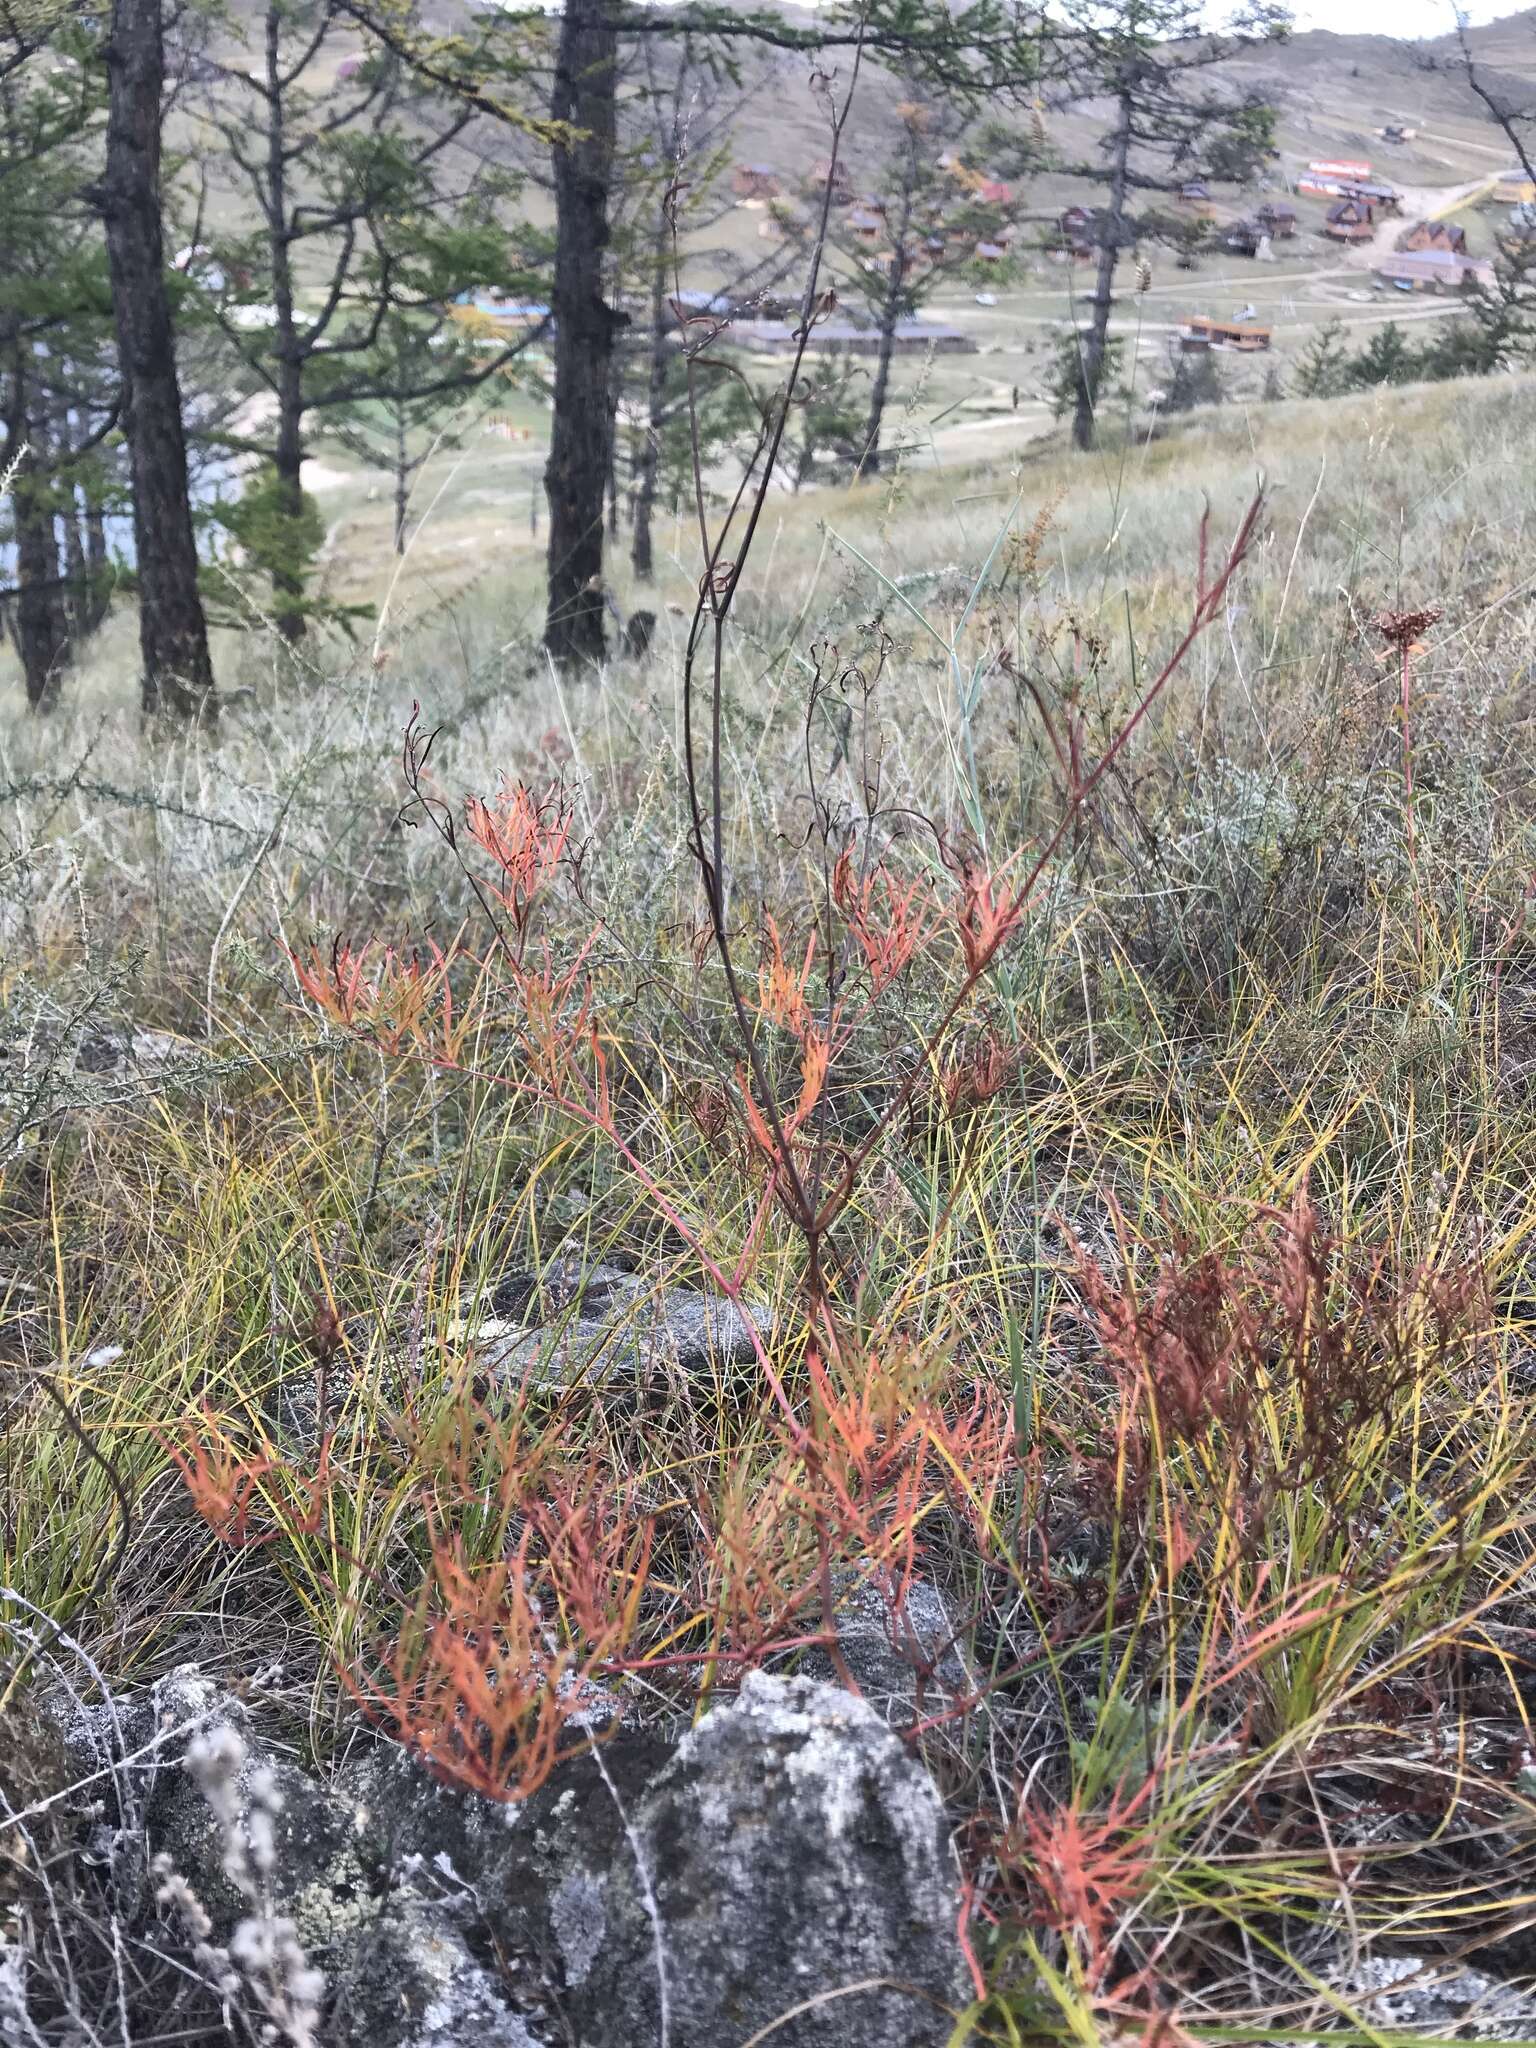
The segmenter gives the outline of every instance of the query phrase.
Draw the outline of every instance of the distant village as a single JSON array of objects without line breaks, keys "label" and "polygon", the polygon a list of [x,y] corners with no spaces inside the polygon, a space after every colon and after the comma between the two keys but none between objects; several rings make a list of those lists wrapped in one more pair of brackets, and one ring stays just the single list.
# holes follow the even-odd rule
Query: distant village
[{"label": "distant village", "polygon": [[[933,162],[943,181],[920,207],[917,233],[893,234],[890,202],[879,193],[859,190],[845,166],[823,158],[798,177],[762,161],[737,163],[730,173],[730,191],[737,205],[763,213],[757,234],[764,239],[803,238],[813,229],[820,205],[828,197],[835,216],[835,239],[872,277],[913,276],[943,266],[982,282],[989,270],[1005,274],[1026,255],[1068,265],[1095,265],[1104,238],[1098,210],[1076,204],[1048,217],[1019,213],[1012,184],[946,149]],[[1373,174],[1368,160],[1322,160],[1311,161],[1290,188],[1296,198],[1328,201],[1316,232],[1339,247],[1371,247],[1379,253],[1369,267],[1379,286],[1409,293],[1447,294],[1491,281],[1493,267],[1472,249],[1465,226],[1439,217],[1407,218],[1403,193]],[[1194,175],[1176,191],[1174,219],[1159,222],[1160,237],[1175,246],[1177,266],[1193,272],[1208,255],[1265,263],[1302,230],[1298,209],[1289,198],[1267,198],[1248,214],[1224,220],[1208,179]],[[798,347],[799,294],[690,291],[671,297],[668,310],[677,332],[699,318],[729,321],[759,353],[791,352]],[[1193,313],[1178,326],[1184,350],[1266,351],[1273,331],[1254,320],[1224,321]],[[1457,196],[1456,211],[1481,198],[1507,209],[1510,232],[1536,237],[1536,183],[1517,165],[1489,177],[1481,192]],[[460,297],[464,317],[498,327],[548,323],[551,309],[487,288]],[[979,343],[970,332],[904,315],[889,342],[897,352],[975,353]],[[808,339],[811,348],[873,354],[883,343],[869,322],[842,316],[820,319]],[[1411,128],[1378,130],[1389,146],[1412,140]]]}]

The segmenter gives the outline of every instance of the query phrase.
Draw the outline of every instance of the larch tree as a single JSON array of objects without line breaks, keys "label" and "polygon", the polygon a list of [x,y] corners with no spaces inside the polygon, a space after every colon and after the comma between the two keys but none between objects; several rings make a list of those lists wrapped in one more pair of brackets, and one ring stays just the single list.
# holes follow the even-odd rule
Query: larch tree
[{"label": "larch tree", "polygon": [[1314,329],[1307,346],[1295,367],[1294,384],[1297,394],[1303,397],[1331,397],[1339,395],[1350,387],[1352,373],[1351,356],[1346,342],[1344,322],[1334,315]]},{"label": "larch tree", "polygon": [[1096,156],[1050,164],[1057,173],[1096,185],[1104,196],[1090,216],[1095,255],[1094,286],[1078,345],[1077,393],[1073,409],[1073,439],[1082,450],[1093,447],[1120,259],[1146,235],[1161,232],[1159,216],[1144,209],[1148,197],[1175,194],[1215,157],[1227,179],[1247,177],[1265,160],[1272,146],[1273,116],[1266,95],[1256,87],[1228,86],[1221,71],[1233,58],[1286,33],[1288,16],[1258,0],[1218,32],[1209,28],[1207,11],[1194,0],[1067,0],[1052,16],[1051,96],[1056,105],[1087,100],[1108,103],[1110,117]]},{"label": "larch tree", "polygon": [[[427,35],[414,23],[406,0],[342,0],[355,15],[425,77],[528,134],[542,133],[550,147],[556,220],[553,278],[553,422],[546,485],[550,513],[545,645],[562,665],[599,661],[606,651],[607,600],[603,585],[605,507],[612,462],[612,405],[592,401],[615,390],[614,357],[625,318],[609,295],[616,178],[620,164],[618,110],[625,39],[692,37],[731,52],[754,48],[799,54],[823,62],[836,53],[866,50],[928,84],[978,100],[1002,98],[1038,76],[1042,20],[1010,0],[976,0],[948,7],[935,0],[850,0],[808,25],[775,14],[716,5],[648,8],[623,0],[566,0],[553,25],[542,11],[499,9],[480,14],[469,33]],[[539,119],[530,91],[546,75],[550,86],[545,119]]]},{"label": "larch tree", "polygon": [[56,702],[71,643],[66,583],[61,568],[54,510],[54,401],[48,345],[68,316],[70,290],[61,287],[56,271],[73,263],[78,226],[67,225],[72,186],[79,183],[79,164],[70,138],[94,110],[81,71],[66,85],[23,63],[0,75],[0,431],[0,470],[6,477],[14,587],[5,592],[5,615],[20,663],[28,708],[46,711]]},{"label": "larch tree", "polygon": [[790,405],[780,455],[780,471],[788,477],[792,493],[797,494],[814,478],[818,465],[829,459],[844,476],[856,471],[867,443],[868,417],[867,369],[844,348],[820,352],[815,362],[804,369]]},{"label": "larch tree", "polygon": [[114,0],[105,50],[108,92],[105,170],[96,193],[104,223],[123,393],[123,427],[129,455],[142,665],[142,701],[146,712],[212,718],[216,699],[199,578],[174,327],[163,245],[162,147],[166,65],[162,0]]},{"label": "larch tree", "polygon": [[[1438,374],[1479,374],[1528,362],[1536,348],[1536,201],[1524,198],[1512,208],[1504,228],[1498,231],[1491,279],[1476,278],[1467,294],[1470,318],[1431,345],[1430,356]],[[1466,82],[1508,144],[1514,160],[1532,186],[1536,186],[1536,90],[1502,69],[1489,75],[1478,63],[1466,17],[1457,15],[1460,62]]]},{"label": "larch tree", "polygon": [[886,152],[869,170],[868,182],[849,208],[838,210],[832,230],[840,295],[861,303],[877,340],[858,463],[863,474],[877,474],[884,464],[883,425],[890,394],[892,368],[902,331],[938,288],[1006,260],[1016,202],[1012,185],[969,169],[957,155],[967,126],[965,105],[923,92],[919,83],[908,81],[908,96],[898,107],[895,133]]},{"label": "larch tree", "polygon": [[[699,396],[699,379],[690,380],[677,345],[681,324],[695,307],[685,296],[685,273],[702,271],[718,282],[702,296],[734,314],[773,294],[799,259],[800,245],[792,234],[751,260],[712,243],[713,232],[733,213],[736,201],[725,184],[733,130],[747,104],[773,86],[779,63],[755,53],[735,58],[705,38],[682,34],[673,39],[639,38],[621,105],[621,128],[633,167],[626,204],[616,222],[615,240],[637,277],[640,308],[620,356],[619,393],[632,384],[631,566],[642,582],[654,577],[653,523],[682,420]],[[714,419],[703,422],[706,441],[729,436],[742,413],[738,395],[717,386]]]},{"label": "larch tree", "polygon": [[104,616],[112,579],[106,536],[106,504],[116,492],[120,453],[115,432],[123,412],[105,242],[90,187],[101,163],[107,96],[103,22],[67,14],[53,20],[47,44],[28,47],[13,19],[0,20],[0,423],[0,469],[11,472],[7,507],[14,579],[0,601],[19,658],[29,706],[46,710],[57,700],[64,669]]},{"label": "larch tree", "polygon": [[[455,423],[471,393],[487,379],[487,344],[444,311],[433,316],[395,311],[388,316],[373,349],[357,361],[353,378],[324,410],[324,432],[365,465],[388,474],[391,486],[393,551],[399,556],[406,553],[411,496],[416,477],[438,447],[458,445]],[[346,395],[354,385],[359,395]]]},{"label": "larch tree", "polygon": [[392,318],[440,314],[466,282],[512,266],[498,209],[506,194],[471,150],[455,151],[474,118],[473,109],[429,93],[388,48],[357,51],[354,19],[334,0],[267,0],[259,20],[259,62],[219,64],[208,116],[234,189],[257,224],[249,234],[212,239],[221,288],[210,305],[249,384],[267,395],[267,424],[223,436],[226,447],[259,458],[261,469],[225,516],[272,588],[275,625],[286,641],[300,640],[313,605],[308,586],[322,527],[302,484],[310,417],[318,409],[358,406],[373,398],[404,405],[462,387],[469,375],[460,359],[438,364],[422,351],[412,383],[401,383],[401,357],[380,348]]}]

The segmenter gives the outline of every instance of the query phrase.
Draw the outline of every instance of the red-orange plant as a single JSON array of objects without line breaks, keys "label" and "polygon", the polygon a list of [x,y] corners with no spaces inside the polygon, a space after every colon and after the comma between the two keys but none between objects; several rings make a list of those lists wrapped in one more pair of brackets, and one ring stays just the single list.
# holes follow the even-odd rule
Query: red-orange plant
[{"label": "red-orange plant", "polygon": [[786,962],[778,928],[773,916],[764,913],[762,955],[759,970],[759,1010],[763,1018],[799,1036],[803,1035],[812,1021],[806,993],[815,957],[816,943],[814,932],[808,938],[803,959],[797,969]]},{"label": "red-orange plant", "polygon": [[922,876],[901,886],[882,861],[869,874],[857,874],[851,847],[844,847],[833,866],[832,898],[865,961],[873,994],[880,995],[911,962],[931,929],[934,913],[932,891]]},{"label": "red-orange plant", "polygon": [[[1455,1362],[1477,1334],[1484,1287],[1475,1266],[1399,1268],[1392,1246],[1354,1244],[1326,1231],[1304,1187],[1286,1211],[1263,1210],[1238,1252],[1198,1252],[1178,1240],[1145,1286],[1129,1270],[1113,1278],[1095,1261],[1079,1254],[1083,1287],[1102,1353],[1129,1400],[1164,1441],[1217,1439],[1248,1505],[1258,1509],[1269,1491],[1313,1485],[1337,1499],[1358,1474],[1361,1456],[1377,1454],[1391,1439],[1393,1418],[1404,1395],[1429,1372]],[[1133,1424],[1128,1438],[1133,1477],[1152,1453],[1148,1428]],[[1277,1398],[1288,1419],[1282,1438],[1259,1426],[1259,1405]]]},{"label": "red-orange plant", "polygon": [[[400,1453],[408,1483],[400,1499],[415,1511],[426,1557],[418,1589],[402,1598],[357,1558],[347,1560],[398,1615],[376,1638],[369,1662],[339,1665],[339,1676],[361,1706],[447,1780],[497,1799],[521,1799],[542,1782],[556,1763],[590,1745],[617,1711],[603,1685],[646,1662],[638,1628],[649,1581],[653,1529],[628,1486],[612,1486],[599,1467],[599,1450],[563,1456],[558,1428],[527,1441],[519,1414],[500,1421],[473,1401],[459,1400],[424,1433],[409,1416],[401,1420]],[[318,1532],[333,1475],[327,1435],[314,1473],[306,1477],[271,1452],[240,1452],[206,1408],[168,1448],[196,1509],[220,1539],[235,1545],[271,1544]]]},{"label": "red-orange plant", "polygon": [[559,1763],[590,1748],[603,1726],[593,1720],[591,1692],[582,1685],[583,1668],[570,1648],[559,1642],[533,1590],[532,1530],[525,1530],[511,1558],[489,1564],[469,1565],[455,1539],[436,1538],[422,1588],[379,1648],[371,1669],[342,1666],[341,1676],[359,1705],[447,1782],[498,1800],[521,1799],[539,1787]]},{"label": "red-orange plant", "polygon": [[240,1547],[273,1541],[282,1531],[276,1524],[255,1532],[251,1526],[252,1511],[261,1500],[260,1483],[275,1469],[272,1456],[238,1451],[206,1404],[199,1418],[185,1423],[181,1445],[167,1439],[165,1447],[182,1480],[193,1508],[221,1540]]},{"label": "red-orange plant", "polygon": [[1036,1922],[1052,1930],[1079,1958],[1088,1988],[1098,1990],[1115,1959],[1117,1930],[1125,1914],[1147,1894],[1158,1864],[1155,1837],[1146,1827],[1147,1811],[1155,1795],[1157,1779],[1153,1771],[1132,1794],[1117,1785],[1102,1810],[1090,1810],[1077,1792],[1061,1805],[1047,1805],[1021,1796],[1014,1818],[992,1848],[1004,1888],[1019,1891]]},{"label": "red-orange plant", "polygon": [[794,1457],[782,1456],[765,1470],[749,1460],[720,1487],[700,1494],[695,1505],[695,1520],[701,1539],[696,1553],[694,1606],[708,1618],[726,1675],[749,1668],[802,1633],[819,1597],[820,1568],[814,1527],[803,1511],[800,1499],[801,1469]]},{"label": "red-orange plant", "polygon": [[367,945],[356,951],[338,939],[327,957],[312,945],[305,957],[290,950],[289,958],[299,989],[332,1021],[346,1030],[364,1030],[383,1052],[396,1056],[411,1046],[434,1045],[448,1058],[458,1043],[450,971],[460,957],[456,946],[446,952],[429,942],[424,958],[418,951],[404,956],[392,948]]},{"label": "red-orange plant", "polygon": [[566,854],[570,833],[572,809],[568,795],[557,785],[536,796],[525,784],[504,778],[493,801],[472,794],[465,802],[465,823],[472,840],[489,855],[500,871],[500,879],[489,884],[492,895],[509,914],[519,939],[526,936],[538,897]]}]

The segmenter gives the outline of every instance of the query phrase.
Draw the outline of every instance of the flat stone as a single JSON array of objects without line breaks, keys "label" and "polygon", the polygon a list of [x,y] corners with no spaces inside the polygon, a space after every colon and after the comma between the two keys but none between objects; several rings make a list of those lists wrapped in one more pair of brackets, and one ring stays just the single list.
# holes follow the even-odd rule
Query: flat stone
[{"label": "flat stone", "polygon": [[[736,1300],[686,1287],[658,1288],[615,1266],[556,1258],[539,1275],[517,1274],[498,1284],[481,1314],[464,1319],[458,1334],[474,1351],[478,1364],[496,1380],[516,1384],[531,1382],[556,1388],[613,1378],[632,1382],[657,1381],[671,1372],[694,1374],[751,1364],[756,1358],[752,1323]],[[753,1311],[758,1330],[766,1328],[766,1312]]]}]

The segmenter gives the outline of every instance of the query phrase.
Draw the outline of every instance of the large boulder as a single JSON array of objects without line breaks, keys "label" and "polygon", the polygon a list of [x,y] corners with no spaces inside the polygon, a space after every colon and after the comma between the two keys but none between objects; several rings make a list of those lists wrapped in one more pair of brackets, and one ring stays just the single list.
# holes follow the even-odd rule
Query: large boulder
[{"label": "large boulder", "polygon": [[938,1791],[869,1706],[820,1681],[753,1673],[735,1702],[712,1712],[688,1734],[626,1818],[624,1851],[604,1869],[567,1872],[567,1918],[583,1931],[580,1972],[569,1999],[585,2048],[646,2048],[666,2037],[673,2048],[738,2048],[775,2021],[774,2048],[841,2048],[864,2041],[885,2048],[927,2048],[946,2039],[965,1994],[957,1935],[958,1893]]},{"label": "large boulder", "polygon": [[959,1898],[938,1791],[869,1704],[806,1676],[749,1675],[739,1696],[684,1733],[611,1722],[601,1749],[568,1765],[520,1805],[499,1804],[439,1785],[404,1751],[371,1745],[326,1784],[284,1755],[239,1701],[188,1667],[137,1696],[78,1717],[70,1735],[81,1764],[113,1762],[121,1788],[116,1832],[138,1838],[137,1867],[152,1870],[169,1924],[202,1922],[200,1970],[230,1970],[265,1941],[282,1943],[308,1980],[321,2042],[347,2048],[527,2048],[554,2037],[597,2048],[738,2048],[774,2021],[773,2048],[829,2048],[855,2042],[914,2048],[943,2042],[966,1993],[956,1931]]}]

